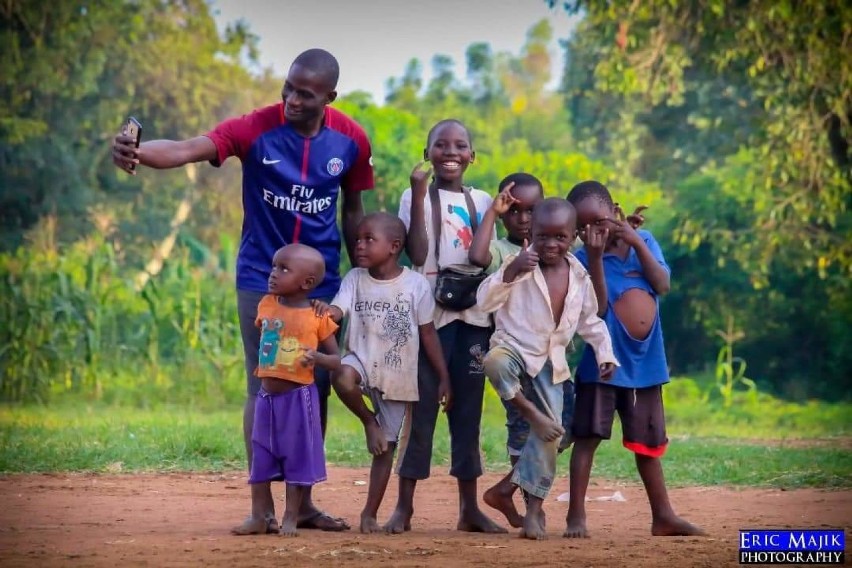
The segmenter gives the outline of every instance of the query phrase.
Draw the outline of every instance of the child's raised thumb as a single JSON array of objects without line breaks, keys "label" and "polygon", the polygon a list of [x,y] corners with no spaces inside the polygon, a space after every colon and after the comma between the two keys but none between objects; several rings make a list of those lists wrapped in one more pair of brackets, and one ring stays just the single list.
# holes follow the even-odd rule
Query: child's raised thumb
[{"label": "child's raised thumb", "polygon": [[528,241],[529,240],[525,238],[523,241],[523,243],[522,250],[525,251],[527,250],[529,245]]}]

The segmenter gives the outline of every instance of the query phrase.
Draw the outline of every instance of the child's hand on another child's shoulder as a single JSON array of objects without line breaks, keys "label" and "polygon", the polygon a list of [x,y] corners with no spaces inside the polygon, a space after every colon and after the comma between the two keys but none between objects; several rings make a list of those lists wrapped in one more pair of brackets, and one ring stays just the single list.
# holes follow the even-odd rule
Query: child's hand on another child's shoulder
[{"label": "child's hand on another child's shoulder", "polygon": [[491,204],[491,209],[498,215],[502,215],[509,211],[512,205],[519,201],[510,193],[515,184],[514,182],[510,182],[496,197]]},{"label": "child's hand on another child's shoulder", "polygon": [[503,281],[508,283],[513,281],[522,274],[533,271],[539,262],[539,256],[535,250],[529,248],[528,240],[524,239],[523,248],[516,258],[505,268]]},{"label": "child's hand on another child's shoulder", "polygon": [[322,317],[329,313],[331,307],[328,303],[321,300],[315,299],[310,300],[310,305],[315,309],[315,316]]},{"label": "child's hand on another child's shoulder", "polygon": [[310,300],[310,304],[314,309],[316,316],[321,318],[327,315],[331,317],[335,322],[339,322],[342,318],[342,312],[339,308],[321,300],[315,299]]},{"label": "child's hand on another child's shoulder", "polygon": [[414,168],[410,176],[410,185],[412,192],[412,198],[424,199],[427,193],[432,172],[432,168],[431,165],[425,169],[422,168],[426,162],[421,160]]}]

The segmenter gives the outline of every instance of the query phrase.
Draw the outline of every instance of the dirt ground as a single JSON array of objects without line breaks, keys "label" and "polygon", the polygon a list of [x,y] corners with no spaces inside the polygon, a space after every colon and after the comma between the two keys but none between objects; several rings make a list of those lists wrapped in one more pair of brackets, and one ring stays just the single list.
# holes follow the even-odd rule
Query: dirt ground
[{"label": "dirt ground", "polygon": [[[400,536],[362,535],[354,530],[336,534],[302,530],[295,539],[281,536],[234,537],[228,529],[243,519],[249,509],[249,496],[244,474],[88,475],[17,475],[0,477],[0,566],[273,566],[483,566],[708,566],[736,565],[738,528],[812,528],[852,526],[852,491],[745,489],[698,487],[671,490],[671,497],[677,512],[707,530],[708,537],[653,538],[649,535],[650,514],[641,486],[599,482],[590,487],[589,498],[606,497],[619,490],[627,501],[593,501],[588,504],[590,539],[575,542],[561,538],[568,503],[557,501],[555,496],[568,489],[564,478],[546,504],[550,539],[538,543],[519,539],[515,529],[508,535],[480,535],[455,532],[457,499],[453,479],[438,471],[430,480],[419,483],[413,531]],[[327,511],[346,518],[355,526],[366,495],[367,469],[333,468],[329,472],[329,481],[315,488],[315,501]],[[393,506],[396,495],[393,478],[379,520],[383,523]],[[481,489],[494,482],[498,477],[491,473],[482,480]]]}]

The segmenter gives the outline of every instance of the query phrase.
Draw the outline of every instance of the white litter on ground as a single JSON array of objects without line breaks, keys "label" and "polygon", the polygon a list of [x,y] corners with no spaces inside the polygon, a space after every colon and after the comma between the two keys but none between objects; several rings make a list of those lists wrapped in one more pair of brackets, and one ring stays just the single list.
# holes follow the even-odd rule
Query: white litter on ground
[{"label": "white litter on ground", "polygon": [[[607,501],[618,502],[626,502],[627,500],[620,491],[615,491],[612,495],[608,495],[596,497],[592,497],[586,496],[585,501],[590,502],[594,501],[599,502]],[[556,500],[560,502],[568,502],[570,499],[570,494],[566,492],[557,496]]]}]

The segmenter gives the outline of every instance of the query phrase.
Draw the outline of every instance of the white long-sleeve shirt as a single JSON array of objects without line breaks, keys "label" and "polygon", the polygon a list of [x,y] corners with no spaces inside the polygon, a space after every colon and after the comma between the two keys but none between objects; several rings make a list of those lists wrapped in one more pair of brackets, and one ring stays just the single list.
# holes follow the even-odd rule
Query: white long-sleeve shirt
[{"label": "white long-sleeve shirt", "polygon": [[594,349],[599,365],[608,362],[619,365],[614,355],[608,330],[603,320],[597,316],[598,305],[590,276],[577,259],[568,252],[566,256],[570,269],[570,278],[560,322],[555,323],[547,286],[542,271],[538,266],[510,283],[503,282],[504,271],[517,255],[507,257],[499,270],[482,282],[477,293],[477,304],[482,311],[494,313],[496,329],[491,339],[490,347],[505,346],[515,349],[522,357],[528,374],[534,377],[540,372],[549,358],[552,364],[554,385],[570,379],[571,373],[566,360],[566,349],[576,332]]}]

